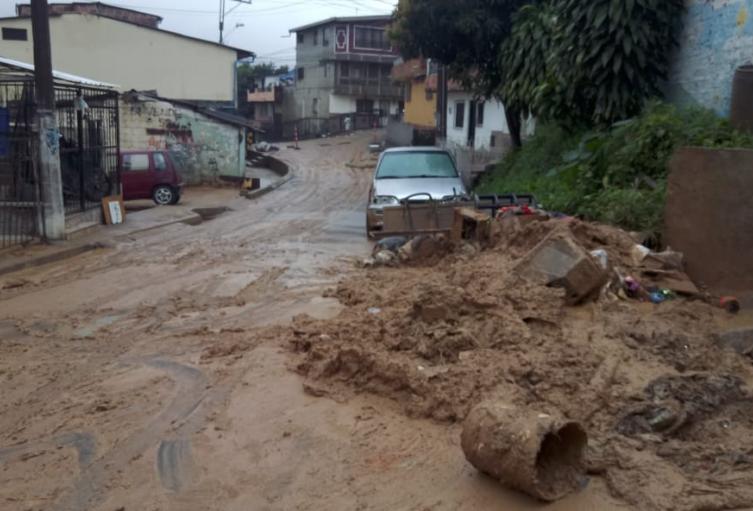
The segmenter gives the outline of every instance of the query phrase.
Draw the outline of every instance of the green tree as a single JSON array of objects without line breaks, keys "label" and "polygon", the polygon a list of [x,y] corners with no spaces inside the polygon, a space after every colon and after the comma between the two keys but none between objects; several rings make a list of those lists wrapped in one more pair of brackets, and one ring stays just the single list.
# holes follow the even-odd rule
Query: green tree
[{"label": "green tree", "polygon": [[579,0],[549,0],[547,4],[521,12],[510,37],[502,47],[501,64],[508,77],[501,91],[502,98],[535,113],[539,118],[552,120],[570,126],[606,125],[638,114],[647,99],[660,96],[659,84],[666,79],[671,51],[677,43],[676,36],[684,9],[684,0],[592,0],[586,3]]},{"label": "green tree", "polygon": [[527,115],[536,115],[535,102],[538,88],[549,79],[550,60],[553,50],[558,19],[556,10],[551,2],[523,6],[515,16],[510,36],[503,42],[499,56],[498,64],[505,77],[498,92],[506,106]]},{"label": "green tree", "polygon": [[[522,6],[534,0],[400,0],[395,12],[395,21],[390,31],[390,36],[405,58],[422,57],[434,59],[447,66],[452,77],[462,83],[479,96],[491,97],[499,91],[505,79],[498,58],[501,45],[510,34],[513,14]],[[519,143],[520,114],[506,107],[508,119],[514,141]]]}]

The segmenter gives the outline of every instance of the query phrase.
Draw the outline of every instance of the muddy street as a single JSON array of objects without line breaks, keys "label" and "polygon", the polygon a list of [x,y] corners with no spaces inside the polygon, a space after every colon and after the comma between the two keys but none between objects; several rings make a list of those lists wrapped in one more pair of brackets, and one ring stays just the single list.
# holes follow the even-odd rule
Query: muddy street
[{"label": "muddy street", "polygon": [[[299,313],[323,319],[337,315],[341,305],[321,294],[355,267],[354,261],[371,250],[362,232],[370,172],[346,166],[365,148],[371,134],[302,143],[302,151],[284,150],[279,156],[293,166],[294,178],[282,188],[252,201],[219,193],[228,212],[198,225],[177,224],[122,237],[106,248],[68,260],[12,274],[15,283],[0,294],[0,382],[0,507],[5,510],[62,510],[437,509],[499,509],[500,502],[517,509],[534,509],[539,506],[478,475],[462,458],[457,429],[404,417],[392,403],[365,395],[340,403],[304,386],[300,377],[288,370],[290,360],[279,340],[259,328],[288,322]],[[556,505],[552,509],[606,509],[614,506],[597,480],[583,493]]]}]

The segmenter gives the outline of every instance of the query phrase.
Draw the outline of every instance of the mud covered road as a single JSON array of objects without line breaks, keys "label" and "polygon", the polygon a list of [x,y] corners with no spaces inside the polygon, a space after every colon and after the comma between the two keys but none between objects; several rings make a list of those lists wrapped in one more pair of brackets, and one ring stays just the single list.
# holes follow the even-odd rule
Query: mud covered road
[{"label": "mud covered road", "polygon": [[[0,509],[9,511],[54,510],[150,511],[261,510],[271,509],[415,510],[540,509],[537,503],[505,490],[472,469],[462,457],[458,428],[405,417],[393,402],[365,395],[340,403],[309,387],[289,368],[290,356],[266,326],[288,323],[298,313],[326,319],[339,313],[338,302],[321,296],[371,250],[362,232],[370,172],[347,167],[374,135],[363,135],[303,143],[301,151],[283,150],[278,156],[292,164],[296,176],[285,186],[252,202],[228,195],[216,205],[231,211],[196,226],[177,224],[115,240],[114,247],[0,278],[15,283],[0,291]],[[603,483],[597,478],[580,494],[546,508],[553,510],[593,510],[626,509],[610,500]]]}]

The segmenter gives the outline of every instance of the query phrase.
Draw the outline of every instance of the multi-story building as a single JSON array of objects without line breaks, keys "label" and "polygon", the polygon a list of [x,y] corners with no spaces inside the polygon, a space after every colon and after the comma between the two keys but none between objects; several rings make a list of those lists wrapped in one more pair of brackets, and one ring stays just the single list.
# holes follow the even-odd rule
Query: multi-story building
[{"label": "multi-story building", "polygon": [[384,117],[398,113],[402,96],[402,88],[391,80],[390,73],[397,54],[387,36],[386,29],[391,20],[391,16],[362,16],[352,17],[332,18],[292,29],[291,32],[296,34],[296,83],[293,92],[286,97],[284,110],[286,121],[306,119],[323,119],[352,114],[374,114]]}]

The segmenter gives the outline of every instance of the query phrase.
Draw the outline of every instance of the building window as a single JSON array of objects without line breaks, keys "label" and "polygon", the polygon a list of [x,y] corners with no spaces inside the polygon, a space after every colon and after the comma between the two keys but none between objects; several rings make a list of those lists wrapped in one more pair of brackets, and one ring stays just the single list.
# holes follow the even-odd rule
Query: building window
[{"label": "building window", "polygon": [[318,45],[319,31],[318,29],[315,29],[313,33],[313,45]]},{"label": "building window", "polygon": [[312,117],[317,118],[319,113],[318,110],[318,98],[313,98],[312,103]]},{"label": "building window", "polygon": [[2,27],[2,39],[6,40],[27,41],[28,39],[27,29],[20,28],[16,28]]},{"label": "building window", "polygon": [[374,101],[366,99],[359,99],[356,103],[356,112],[359,113],[369,113],[369,114],[374,112]]},{"label": "building window", "polygon": [[323,73],[325,78],[329,77],[328,76],[328,70],[329,64],[325,63],[323,65]]},{"label": "building window", "polygon": [[322,45],[324,46],[329,46],[328,29],[326,28],[322,30]]},{"label": "building window", "polygon": [[455,108],[455,120],[454,127],[460,129],[464,128],[465,112],[465,101],[457,101]]},{"label": "building window", "polygon": [[341,76],[344,77],[349,77],[350,75],[350,67],[348,62],[342,62],[341,65]]},{"label": "building window", "polygon": [[300,32],[298,32],[297,35],[297,43],[299,44],[303,44],[305,41],[305,37],[304,33]]},{"label": "building window", "polygon": [[364,27],[360,27],[354,27],[355,33],[355,47],[362,49],[385,50],[389,50],[391,46],[389,41],[383,28]]},{"label": "building window", "polygon": [[297,69],[297,77],[299,81],[300,81],[304,80],[305,72],[303,67],[301,67]]},{"label": "building window", "polygon": [[477,121],[477,126],[482,127],[484,123],[485,102],[478,102],[477,105],[477,113],[476,117]]}]

